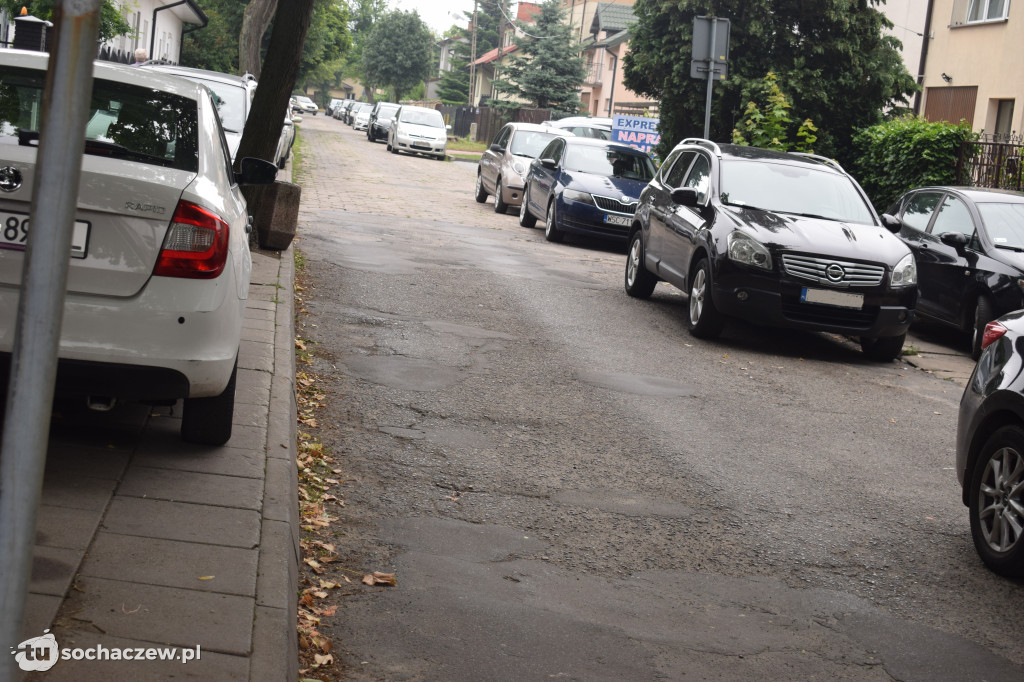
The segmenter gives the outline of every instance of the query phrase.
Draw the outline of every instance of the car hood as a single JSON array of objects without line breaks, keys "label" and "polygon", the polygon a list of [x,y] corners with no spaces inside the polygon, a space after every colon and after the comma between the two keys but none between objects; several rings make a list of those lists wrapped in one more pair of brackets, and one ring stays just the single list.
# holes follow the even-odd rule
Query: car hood
[{"label": "car hood", "polygon": [[1014,251],[1007,249],[994,248],[990,249],[986,249],[986,254],[990,257],[1008,266],[1020,270],[1024,274],[1024,253]]},{"label": "car hood", "polygon": [[578,171],[565,171],[563,176],[566,188],[587,192],[593,194],[608,196],[617,199],[623,196],[636,200],[648,183],[644,181],[621,178],[615,178]]},{"label": "car hood", "polygon": [[404,134],[408,135],[419,136],[430,139],[440,140],[446,138],[446,131],[438,127],[401,122],[399,124]]},{"label": "car hood", "polygon": [[723,211],[740,227],[764,244],[779,250],[829,255],[834,257],[886,263],[891,266],[896,264],[911,251],[898,237],[882,226],[805,217],[737,207],[724,207]]}]

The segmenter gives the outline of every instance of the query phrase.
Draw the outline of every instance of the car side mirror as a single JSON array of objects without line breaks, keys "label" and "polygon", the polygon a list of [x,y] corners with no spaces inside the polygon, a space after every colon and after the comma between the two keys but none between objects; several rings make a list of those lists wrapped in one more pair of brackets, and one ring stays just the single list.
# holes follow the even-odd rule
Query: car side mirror
[{"label": "car side mirror", "polygon": [[500,145],[496,144],[492,144],[488,150],[500,153],[504,151],[504,150]]},{"label": "car side mirror", "polygon": [[692,188],[681,187],[672,190],[670,196],[672,201],[676,204],[689,207],[695,207],[699,206],[699,197],[696,189]]},{"label": "car side mirror", "polygon": [[947,232],[942,234],[938,237],[942,243],[948,246],[955,248],[958,252],[965,248],[971,239],[968,235],[958,232]]},{"label": "car side mirror", "polygon": [[545,168],[551,170],[557,169],[558,165],[557,160],[550,158],[544,158],[539,160],[540,164]]},{"label": "car side mirror", "polygon": [[451,133],[453,129],[451,125],[446,125],[445,128],[446,128],[446,132]]},{"label": "car side mirror", "polygon": [[242,159],[240,166],[240,172],[235,174],[236,181],[241,185],[262,185],[271,184],[275,181],[278,168],[275,164],[262,159],[251,157],[247,157]]},{"label": "car side mirror", "polygon": [[895,234],[899,233],[904,225],[899,218],[889,214],[882,214],[881,219],[882,225],[891,232]]}]

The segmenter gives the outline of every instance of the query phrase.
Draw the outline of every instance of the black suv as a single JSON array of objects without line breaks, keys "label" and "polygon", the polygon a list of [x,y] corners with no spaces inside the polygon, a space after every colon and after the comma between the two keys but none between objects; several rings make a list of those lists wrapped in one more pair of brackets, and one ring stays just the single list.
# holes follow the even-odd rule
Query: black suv
[{"label": "black suv", "polygon": [[874,360],[887,361],[900,356],[917,298],[916,264],[910,250],[896,236],[901,224],[889,215],[878,217],[860,186],[834,161],[822,157],[688,139],[677,145],[641,196],[631,228],[625,276],[625,292],[636,298],[648,298],[661,279],[690,294],[686,323],[692,335],[709,339],[719,333],[727,316],[741,318],[759,324],[857,336],[865,353]]},{"label": "black suv", "polygon": [[386,102],[377,102],[372,110],[367,128],[367,139],[372,142],[378,139],[387,139],[393,119],[400,106],[398,104]]}]

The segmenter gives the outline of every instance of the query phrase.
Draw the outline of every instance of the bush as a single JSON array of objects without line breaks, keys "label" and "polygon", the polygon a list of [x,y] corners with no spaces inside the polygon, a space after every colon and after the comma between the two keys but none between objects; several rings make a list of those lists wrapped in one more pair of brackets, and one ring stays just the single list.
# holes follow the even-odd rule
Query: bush
[{"label": "bush", "polygon": [[976,138],[966,121],[956,125],[944,122],[933,123],[921,118],[910,117],[889,121],[862,130],[853,137],[855,151],[854,174],[877,209],[884,212],[903,192],[916,187],[934,185],[950,185],[956,182],[957,161],[962,142]]}]

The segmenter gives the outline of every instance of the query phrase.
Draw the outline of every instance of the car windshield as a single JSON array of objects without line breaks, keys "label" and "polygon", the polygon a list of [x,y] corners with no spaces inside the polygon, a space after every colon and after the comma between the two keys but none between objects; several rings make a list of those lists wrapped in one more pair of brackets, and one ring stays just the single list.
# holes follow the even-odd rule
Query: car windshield
[{"label": "car windshield", "polygon": [[[195,100],[152,89],[97,78],[94,82],[86,133],[85,154],[124,159],[196,172],[198,168],[197,151],[197,106]],[[37,146],[42,113],[45,71],[0,66],[0,144]]]},{"label": "car windshield", "polygon": [[519,130],[514,133],[510,147],[511,154],[530,158],[536,158],[537,156],[556,135],[552,133],[539,131]]},{"label": "car windshield", "polygon": [[996,246],[1002,248],[1020,249],[1024,247],[1024,203],[978,203],[977,207],[991,239]]},{"label": "car windshield", "polygon": [[381,105],[378,111],[378,119],[393,119],[395,114],[399,108],[398,105],[391,105],[389,106]]},{"label": "car windshield", "polygon": [[298,101],[304,104],[314,104],[312,100],[308,97],[304,96],[297,97]]},{"label": "car windshield", "polygon": [[439,111],[433,110],[404,109],[401,114],[401,121],[409,124],[420,125],[439,128],[444,128],[445,124],[442,116]]},{"label": "car windshield", "polygon": [[638,180],[647,182],[651,180],[655,172],[654,164],[646,154],[618,149],[610,149],[600,146],[570,145],[566,149],[565,168],[571,171],[580,171],[602,176]]},{"label": "car windshield", "polygon": [[205,79],[190,77],[190,79],[203,84],[210,88],[215,95],[215,101],[224,129],[229,132],[242,133],[245,123],[247,101],[249,96],[246,88],[240,85]]},{"label": "car windshield", "polygon": [[736,159],[723,159],[721,167],[721,200],[727,204],[775,212],[816,217],[853,223],[874,224],[874,218],[867,203],[847,176],[808,165]]}]

